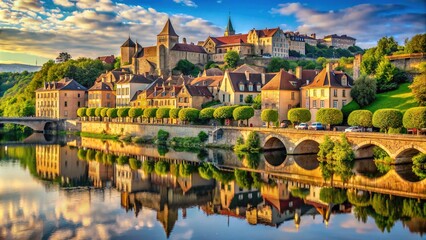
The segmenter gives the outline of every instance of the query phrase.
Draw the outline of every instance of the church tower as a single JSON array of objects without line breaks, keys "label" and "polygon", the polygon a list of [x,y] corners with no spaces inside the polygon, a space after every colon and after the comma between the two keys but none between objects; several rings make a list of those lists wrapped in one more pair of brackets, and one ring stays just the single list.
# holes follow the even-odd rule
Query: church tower
[{"label": "church tower", "polygon": [[224,36],[228,36],[235,35],[235,31],[232,25],[231,18],[229,15],[228,22],[228,23],[224,33]]},{"label": "church tower", "polygon": [[179,37],[176,33],[171,23],[170,19],[168,19],[163,29],[157,36],[157,71],[159,75],[169,75],[169,74],[171,70],[174,66],[170,66],[170,50],[175,44],[179,42]]},{"label": "church tower", "polygon": [[136,44],[131,40],[130,35],[129,37],[123,44],[120,48],[121,52],[121,66],[125,65],[132,64],[132,58],[135,52],[135,50]]}]

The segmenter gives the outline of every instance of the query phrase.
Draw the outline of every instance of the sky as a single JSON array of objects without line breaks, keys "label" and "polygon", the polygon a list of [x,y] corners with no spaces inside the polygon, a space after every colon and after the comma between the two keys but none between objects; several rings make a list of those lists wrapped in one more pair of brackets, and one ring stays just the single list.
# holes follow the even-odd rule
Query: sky
[{"label": "sky", "polygon": [[120,46],[129,36],[143,46],[155,45],[157,35],[169,17],[181,41],[184,36],[188,42],[204,41],[209,36],[222,36],[230,15],[236,33],[245,33],[254,28],[259,29],[279,27],[284,30],[310,34],[315,32],[318,39],[329,34],[345,34],[357,39],[357,45],[363,48],[373,47],[382,36],[393,36],[401,45],[408,38],[420,33],[426,33],[426,0],[407,0],[403,1],[389,0],[356,1],[314,0],[299,2],[272,0],[253,1],[227,0],[0,0],[0,63],[9,63],[42,64],[50,59],[56,58],[60,52],[69,52],[73,58],[84,57],[95,58],[99,56],[112,55],[118,56]]}]

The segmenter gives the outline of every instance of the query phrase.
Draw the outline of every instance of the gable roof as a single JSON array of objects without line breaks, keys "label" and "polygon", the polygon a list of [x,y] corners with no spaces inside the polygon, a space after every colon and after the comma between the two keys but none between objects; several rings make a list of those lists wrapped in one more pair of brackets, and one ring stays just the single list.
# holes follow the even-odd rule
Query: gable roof
[{"label": "gable roof", "polygon": [[185,87],[188,91],[189,95],[194,96],[200,96],[209,97],[213,97],[212,93],[208,90],[207,86],[203,86],[189,85],[185,85]]},{"label": "gable roof", "polygon": [[202,74],[202,76],[223,76],[224,72],[218,68],[211,68],[209,69],[205,69]]},{"label": "gable roof", "polygon": [[[262,87],[262,76],[263,74],[259,73],[247,73],[248,75],[248,81],[247,78],[246,73],[241,73],[229,72],[229,79],[233,88],[234,92],[259,92],[255,86],[259,83]],[[265,84],[269,82],[276,74],[277,73],[268,73],[264,74],[264,75],[265,80]],[[249,85],[253,85],[253,91],[249,91]],[[243,86],[243,91],[242,89],[241,91],[239,86],[242,84]]]},{"label": "gable roof", "polygon": [[256,31],[256,33],[258,36],[259,37],[271,37],[280,29],[278,28],[274,28],[270,29],[266,28],[267,29],[258,30],[254,30],[254,29],[251,31]]},{"label": "gable roof", "polygon": [[[318,75],[317,75],[311,83],[303,87],[311,88],[322,87],[331,87],[350,88],[353,84],[353,80],[349,75],[344,72],[340,71],[328,70],[326,66]],[[341,83],[341,80],[343,76],[347,76],[347,86],[343,86]]]},{"label": "gable roof", "polygon": [[134,83],[144,83],[148,84],[153,82],[153,80],[152,79],[148,79],[146,76],[137,74],[125,74],[124,76],[120,77],[120,79],[117,83],[117,84]]},{"label": "gable roof", "polygon": [[113,91],[113,86],[112,84],[108,82],[109,83],[105,82],[95,82],[95,84],[87,91]]},{"label": "gable roof", "polygon": [[101,56],[96,59],[98,59],[103,62],[108,63],[106,64],[110,64],[114,63],[115,60],[114,55],[109,55],[111,56]]},{"label": "gable roof", "polygon": [[299,90],[299,89],[301,85],[301,81],[297,79],[298,78],[294,75],[289,73],[283,70],[279,70],[281,71],[273,77],[269,82],[262,87],[262,90]]},{"label": "gable roof", "polygon": [[179,37],[178,36],[175,31],[171,23],[170,19],[168,19],[164,27],[163,26],[163,30],[156,36],[166,35],[173,36]]},{"label": "gable roof", "polygon": [[171,48],[171,50],[178,51],[192,52],[199,53],[206,53],[203,47],[201,46],[195,45],[193,44],[177,43]]},{"label": "gable roof", "polygon": [[219,87],[223,79],[223,76],[201,76],[203,77],[198,77],[192,80],[190,84],[196,86],[204,86],[215,87]]},{"label": "gable roof", "polygon": [[43,86],[43,87],[40,88],[35,91],[55,90],[72,90],[83,91],[87,91],[87,88],[83,86],[75,80],[66,77],[56,82],[45,82]]},{"label": "gable roof", "polygon": [[244,73],[247,71],[251,73],[261,73],[265,71],[259,71],[259,67],[260,69],[261,67],[246,65],[248,64],[244,64],[240,66],[231,72]]},{"label": "gable roof", "polygon": [[132,41],[130,37],[122,44],[121,48],[122,47],[134,47],[136,46],[134,42]]},{"label": "gable roof", "polygon": [[213,41],[215,42],[216,46],[218,46],[230,44],[243,44],[247,43],[247,38],[248,34],[237,34],[239,35],[235,35],[216,37],[210,37],[212,40]]}]

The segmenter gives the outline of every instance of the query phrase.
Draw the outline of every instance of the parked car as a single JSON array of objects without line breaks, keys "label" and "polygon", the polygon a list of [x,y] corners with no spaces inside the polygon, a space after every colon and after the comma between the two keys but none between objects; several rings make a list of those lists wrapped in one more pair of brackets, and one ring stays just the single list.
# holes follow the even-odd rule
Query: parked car
[{"label": "parked car", "polygon": [[300,123],[300,124],[295,126],[295,129],[302,129],[307,130],[308,128],[308,124],[306,123]]},{"label": "parked car", "polygon": [[356,126],[352,126],[350,127],[345,129],[345,132],[362,132],[363,130],[363,128]]},{"label": "parked car", "polygon": [[313,122],[308,128],[308,129],[313,130],[325,130],[324,126],[319,122]]},{"label": "parked car", "polygon": [[262,57],[263,58],[271,58],[272,57],[271,54],[265,53],[267,54],[263,54]]},{"label": "parked car", "polygon": [[280,128],[288,128],[289,125],[291,125],[291,121],[287,120],[282,120],[280,124]]}]

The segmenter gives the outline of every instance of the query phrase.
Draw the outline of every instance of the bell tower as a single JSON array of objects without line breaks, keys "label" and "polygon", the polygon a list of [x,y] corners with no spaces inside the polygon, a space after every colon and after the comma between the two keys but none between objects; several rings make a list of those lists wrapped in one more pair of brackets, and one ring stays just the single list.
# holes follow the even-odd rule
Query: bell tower
[{"label": "bell tower", "polygon": [[170,50],[175,44],[179,42],[179,37],[176,33],[174,29],[170,20],[169,18],[163,28],[163,29],[157,36],[157,69],[158,75],[168,75],[174,66],[170,66],[169,61],[170,63],[169,57],[170,59]]},{"label": "bell tower", "polygon": [[228,23],[224,33],[224,36],[228,36],[235,35],[235,31],[232,24],[231,19],[231,18],[229,15],[228,22]]}]

